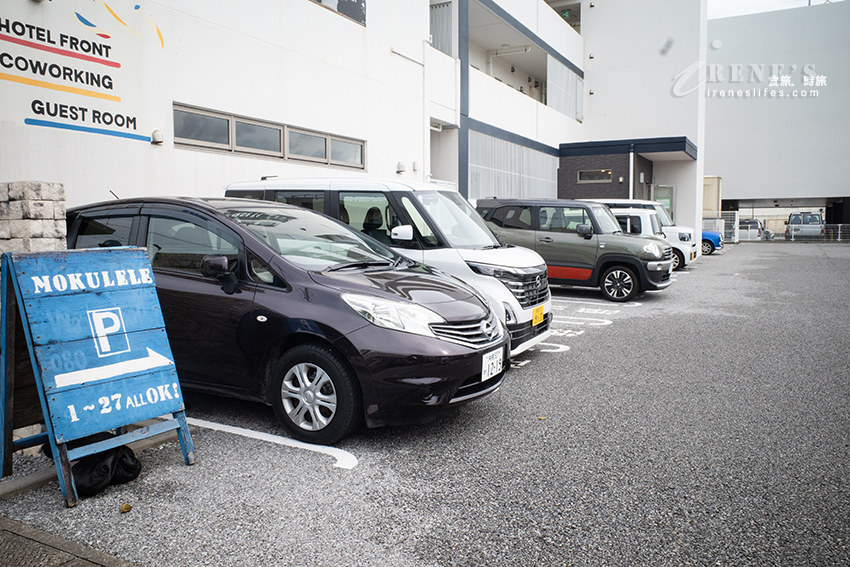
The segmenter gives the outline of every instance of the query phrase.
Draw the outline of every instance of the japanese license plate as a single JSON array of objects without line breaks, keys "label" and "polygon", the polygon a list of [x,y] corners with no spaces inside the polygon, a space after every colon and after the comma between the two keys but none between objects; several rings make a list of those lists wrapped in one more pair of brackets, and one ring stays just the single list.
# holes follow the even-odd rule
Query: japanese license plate
[{"label": "japanese license plate", "polygon": [[540,305],[533,309],[532,325],[535,326],[543,322],[544,320],[544,306]]},{"label": "japanese license plate", "polygon": [[484,354],[482,362],[482,382],[487,380],[500,373],[503,368],[503,353],[501,348]]}]

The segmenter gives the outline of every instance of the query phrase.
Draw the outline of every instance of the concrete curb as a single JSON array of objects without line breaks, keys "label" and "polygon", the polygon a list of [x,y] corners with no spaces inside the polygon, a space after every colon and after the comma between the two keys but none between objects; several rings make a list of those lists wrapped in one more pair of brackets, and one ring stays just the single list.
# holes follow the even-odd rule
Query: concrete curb
[{"label": "concrete curb", "polygon": [[0,559],[0,565],[18,566],[25,565],[90,565],[106,567],[137,567],[137,564],[123,560],[89,547],[67,540],[7,518],[0,516],[0,542],[2,542],[3,555]]}]

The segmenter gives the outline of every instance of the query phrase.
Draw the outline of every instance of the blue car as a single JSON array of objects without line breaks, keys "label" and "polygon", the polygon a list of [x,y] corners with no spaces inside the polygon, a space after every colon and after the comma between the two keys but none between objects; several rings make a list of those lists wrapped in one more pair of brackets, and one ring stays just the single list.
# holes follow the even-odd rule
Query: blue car
[{"label": "blue car", "polygon": [[702,254],[707,255],[712,254],[715,250],[719,250],[723,248],[723,238],[722,233],[702,230]]}]

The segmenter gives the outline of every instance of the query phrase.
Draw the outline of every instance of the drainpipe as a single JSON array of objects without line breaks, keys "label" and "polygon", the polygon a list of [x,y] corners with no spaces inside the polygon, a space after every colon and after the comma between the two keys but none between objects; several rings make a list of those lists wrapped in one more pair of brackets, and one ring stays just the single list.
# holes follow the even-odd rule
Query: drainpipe
[{"label": "drainpipe", "polygon": [[629,163],[629,199],[634,199],[634,144],[630,144]]}]

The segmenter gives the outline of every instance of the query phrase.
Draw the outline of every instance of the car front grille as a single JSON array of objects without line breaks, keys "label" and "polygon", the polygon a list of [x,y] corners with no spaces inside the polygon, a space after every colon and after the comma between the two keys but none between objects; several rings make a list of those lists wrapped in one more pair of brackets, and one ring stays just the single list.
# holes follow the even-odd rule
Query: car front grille
[{"label": "car front grille", "polygon": [[663,254],[663,258],[664,260],[668,260],[672,259],[673,256],[672,247],[664,247]]},{"label": "car front grille", "polygon": [[549,291],[547,271],[545,265],[526,274],[504,274],[498,278],[511,292],[524,309],[529,308],[544,302],[549,298]]},{"label": "car front grille", "polygon": [[441,324],[431,324],[430,327],[433,333],[439,338],[473,348],[479,348],[494,343],[502,336],[501,325],[491,310],[487,317],[475,321],[453,322]]}]

